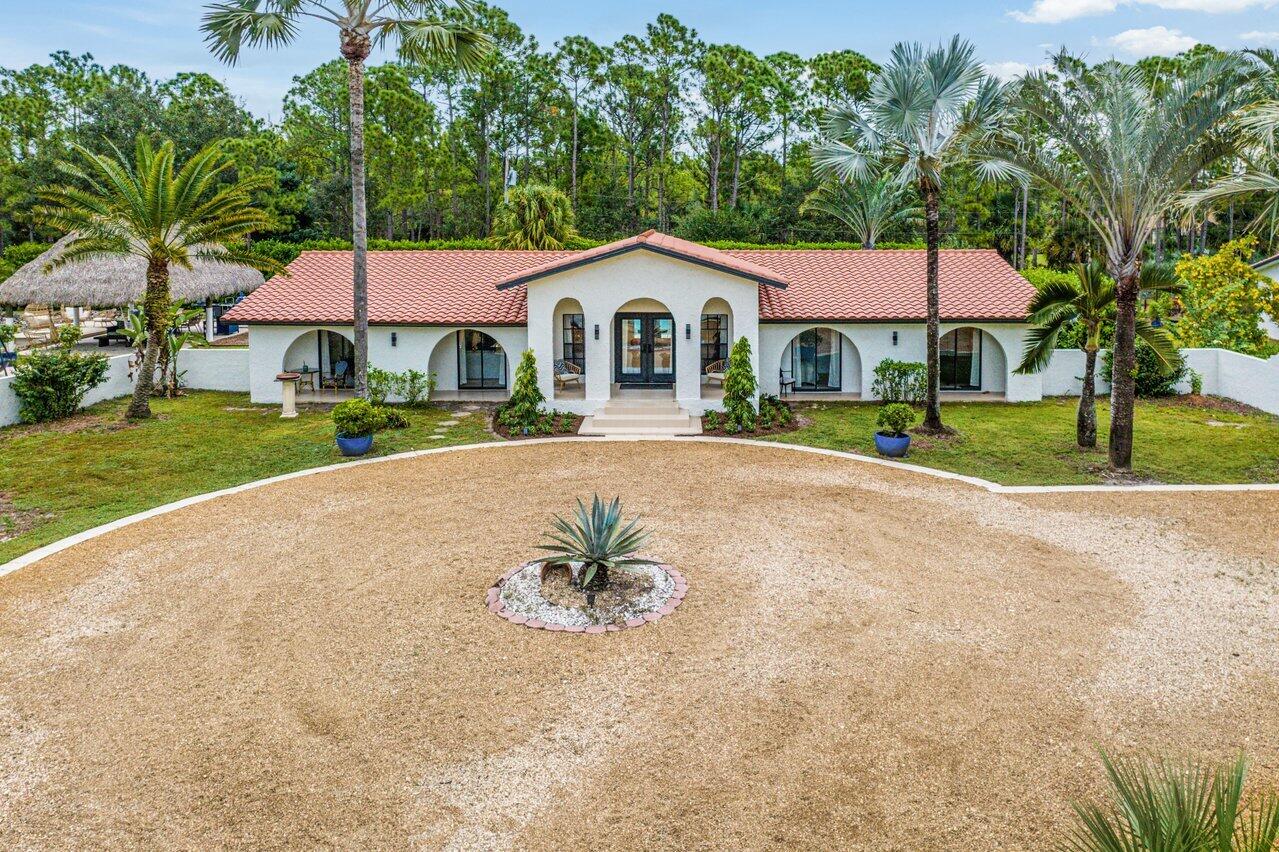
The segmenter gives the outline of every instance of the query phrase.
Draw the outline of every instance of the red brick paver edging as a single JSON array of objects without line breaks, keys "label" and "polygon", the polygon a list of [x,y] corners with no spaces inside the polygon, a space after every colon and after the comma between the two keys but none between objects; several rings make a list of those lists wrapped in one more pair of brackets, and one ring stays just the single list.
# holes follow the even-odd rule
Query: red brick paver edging
[{"label": "red brick paver edging", "polygon": [[530,563],[524,563],[506,572],[486,592],[486,606],[488,611],[514,624],[534,629],[577,634],[599,634],[644,626],[672,613],[683,601],[689,589],[687,580],[681,572],[666,564],[658,565],[674,581],[674,590],[664,603],[657,609],[627,620],[622,626],[617,624],[582,626],[567,626],[530,618],[507,608],[500,599],[502,587],[508,579],[528,567]]}]

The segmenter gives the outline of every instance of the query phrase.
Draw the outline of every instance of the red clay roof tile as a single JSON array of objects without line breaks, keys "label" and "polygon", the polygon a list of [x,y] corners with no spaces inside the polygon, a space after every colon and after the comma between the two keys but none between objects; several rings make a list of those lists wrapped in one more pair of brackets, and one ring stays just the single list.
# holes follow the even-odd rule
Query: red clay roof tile
[{"label": "red clay roof tile", "polygon": [[[770,250],[720,251],[660,234],[647,234],[622,243],[645,241],[655,246],[738,271],[753,278],[771,280],[784,286],[759,288],[761,321],[887,321],[922,320],[926,313],[925,252],[921,250]],[[498,289],[501,282],[519,281],[529,273],[554,269],[564,262],[599,256],[603,247],[585,252],[463,250],[370,252],[369,257],[369,315],[371,324],[486,325],[518,325],[526,323],[525,284]],[[307,251],[289,265],[289,276],[276,276],[226,314],[227,321],[247,323],[346,324],[352,322],[351,253],[343,251]],[[993,250],[944,250],[940,260],[941,314],[947,320],[1023,320],[1034,288]]]}]

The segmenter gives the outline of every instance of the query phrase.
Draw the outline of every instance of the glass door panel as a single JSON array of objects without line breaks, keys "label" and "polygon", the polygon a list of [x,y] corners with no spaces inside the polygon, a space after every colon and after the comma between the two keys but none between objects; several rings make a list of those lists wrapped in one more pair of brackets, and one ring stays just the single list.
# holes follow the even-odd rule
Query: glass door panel
[{"label": "glass door panel", "polygon": [[666,317],[656,317],[651,319],[651,340],[650,349],[652,361],[652,376],[654,380],[659,381],[670,380],[674,371],[674,337],[673,319]]},{"label": "glass door panel", "polygon": [[820,328],[806,331],[798,335],[792,344],[792,372],[797,390],[824,391],[839,391],[841,386],[841,346],[838,333],[830,329]]},{"label": "glass door panel", "polygon": [[643,329],[643,322],[641,318],[625,318],[620,321],[622,350],[621,371],[623,375],[630,377],[641,378],[643,373],[644,338]]}]

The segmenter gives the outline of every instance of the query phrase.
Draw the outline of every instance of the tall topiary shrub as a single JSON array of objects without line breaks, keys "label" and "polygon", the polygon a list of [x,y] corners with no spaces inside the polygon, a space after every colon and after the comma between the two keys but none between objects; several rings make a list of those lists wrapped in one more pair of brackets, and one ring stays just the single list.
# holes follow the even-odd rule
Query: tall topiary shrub
[{"label": "tall topiary shrub", "polygon": [[54,420],[70,416],[76,412],[88,391],[102,383],[108,371],[107,357],[93,354],[44,350],[29,353],[18,360],[12,387],[20,402],[20,416],[24,422],[33,423]]},{"label": "tall topiary shrub", "polygon": [[724,403],[726,425],[733,431],[750,430],[755,429],[756,415],[754,404],[757,382],[751,362],[751,347],[747,338],[742,337],[737,340],[732,349],[724,381]]},{"label": "tall topiary shrub", "polygon": [[499,421],[508,428],[514,430],[534,429],[541,419],[541,408],[546,399],[538,384],[536,358],[530,348],[523,352],[516,370],[510,398],[499,413]]}]

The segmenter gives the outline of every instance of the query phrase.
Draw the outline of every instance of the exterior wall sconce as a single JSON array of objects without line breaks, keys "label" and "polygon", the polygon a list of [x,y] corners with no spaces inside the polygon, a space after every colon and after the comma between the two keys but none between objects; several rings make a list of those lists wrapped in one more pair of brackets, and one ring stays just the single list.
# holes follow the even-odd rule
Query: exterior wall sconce
[{"label": "exterior wall sconce", "polygon": [[593,329],[594,333],[594,339],[598,341],[600,338],[600,328],[599,324],[595,324]]},{"label": "exterior wall sconce", "polygon": [[396,348],[397,344],[397,332],[391,332],[390,338],[391,346]]},{"label": "exterior wall sconce", "polygon": [[897,347],[898,343],[898,332],[893,330],[892,335],[892,345]]},{"label": "exterior wall sconce", "polygon": [[691,340],[691,323],[686,323],[685,328],[685,334],[686,340]]}]

